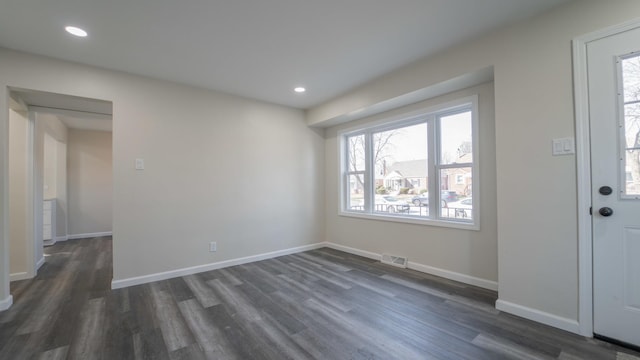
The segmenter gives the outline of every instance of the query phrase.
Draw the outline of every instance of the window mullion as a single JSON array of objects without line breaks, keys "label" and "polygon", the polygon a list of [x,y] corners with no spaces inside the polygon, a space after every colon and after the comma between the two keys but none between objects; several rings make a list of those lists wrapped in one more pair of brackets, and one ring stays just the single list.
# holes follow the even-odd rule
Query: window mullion
[{"label": "window mullion", "polygon": [[443,169],[452,169],[459,168],[472,167],[473,165],[473,163],[453,163],[449,164],[443,164],[437,165],[438,170]]},{"label": "window mullion", "polygon": [[365,212],[372,213],[374,205],[373,204],[374,200],[373,189],[374,188],[373,183],[374,182],[373,177],[375,167],[373,163],[373,150],[372,131],[365,132],[365,159],[364,188]]},{"label": "window mullion", "polygon": [[[350,189],[349,186],[350,182],[350,178],[352,171],[349,166],[350,162],[349,161],[349,150],[344,151],[345,156],[344,157],[344,177],[343,175],[344,183],[343,190],[345,195],[343,201],[343,207],[348,210],[350,205],[349,193]],[[348,138],[345,136],[345,142],[348,142]],[[354,166],[354,170],[356,170]]]},{"label": "window mullion", "polygon": [[347,145],[348,141],[348,136],[344,135],[342,138],[340,149],[343,155],[341,165],[342,175],[341,175],[343,183],[341,187],[341,206],[344,212],[345,211],[349,210],[349,153]]},{"label": "window mullion", "polygon": [[436,159],[438,156],[438,140],[435,116],[429,116],[427,120],[427,141],[428,147],[427,158],[428,172],[427,170],[428,178],[429,208],[429,217],[435,218],[438,211],[439,196],[437,176],[438,171],[436,167]]}]

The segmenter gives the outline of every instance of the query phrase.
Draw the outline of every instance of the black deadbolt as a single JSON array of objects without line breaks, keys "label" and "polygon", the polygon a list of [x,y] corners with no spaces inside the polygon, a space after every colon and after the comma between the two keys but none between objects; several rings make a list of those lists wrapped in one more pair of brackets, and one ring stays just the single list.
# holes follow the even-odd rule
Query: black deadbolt
[{"label": "black deadbolt", "polygon": [[613,214],[613,210],[611,208],[607,207],[603,207],[599,209],[599,214],[605,217],[608,217],[612,215]]},{"label": "black deadbolt", "polygon": [[610,195],[613,191],[611,187],[607,186],[603,186],[599,188],[599,193],[603,195]]}]

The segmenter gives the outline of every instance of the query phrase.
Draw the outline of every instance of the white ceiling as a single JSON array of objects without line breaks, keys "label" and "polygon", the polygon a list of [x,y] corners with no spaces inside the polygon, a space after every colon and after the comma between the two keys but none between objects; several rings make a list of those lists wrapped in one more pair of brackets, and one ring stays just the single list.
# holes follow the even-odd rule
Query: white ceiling
[{"label": "white ceiling", "polygon": [[[383,74],[458,43],[472,39],[495,29],[547,10],[567,0],[240,0],[0,0],[0,46],[28,52],[202,87],[299,108],[309,108],[335,97]],[[74,38],[63,31],[65,25],[80,26],[89,32],[88,38]],[[294,86],[304,86],[309,90],[302,95],[292,92]]]}]

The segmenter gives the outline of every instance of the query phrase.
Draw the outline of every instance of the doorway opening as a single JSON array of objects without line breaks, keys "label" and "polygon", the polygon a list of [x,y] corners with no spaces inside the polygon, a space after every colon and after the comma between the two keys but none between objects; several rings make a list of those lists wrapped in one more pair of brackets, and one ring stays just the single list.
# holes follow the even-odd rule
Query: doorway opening
[{"label": "doorway opening", "polygon": [[35,277],[45,261],[44,247],[66,240],[112,235],[112,102],[106,101],[25,89],[10,88],[9,115],[9,204],[10,252],[9,256],[10,278],[12,282]]}]

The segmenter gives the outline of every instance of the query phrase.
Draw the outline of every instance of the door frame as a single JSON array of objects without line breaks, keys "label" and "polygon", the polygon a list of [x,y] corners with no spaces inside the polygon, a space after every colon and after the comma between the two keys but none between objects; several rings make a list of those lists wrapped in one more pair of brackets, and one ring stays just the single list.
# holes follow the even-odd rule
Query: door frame
[{"label": "door frame", "polygon": [[[26,272],[17,274],[23,276],[13,277],[9,270],[9,283],[18,280],[30,279],[36,276],[39,268],[43,263],[42,259],[38,259],[36,249],[38,245],[37,236],[37,227],[35,223],[37,219],[37,202],[34,195],[36,190],[35,177],[36,172],[35,155],[35,132],[36,126],[34,112],[19,98],[15,98],[11,97],[12,88],[8,86],[9,100],[7,111],[14,106],[26,115],[26,144],[25,142],[26,155],[24,158],[26,187],[25,200],[25,238],[23,239],[25,247],[25,256]],[[9,227],[11,226],[11,216],[9,216]],[[11,263],[11,256],[8,260],[9,266]],[[40,215],[40,222],[42,222],[42,215]]]},{"label": "door frame", "polygon": [[588,43],[631,30],[640,28],[640,17],[633,20],[574,38],[572,43],[573,49],[573,68],[576,145],[577,184],[578,244],[578,315],[579,333],[584,336],[592,337],[594,325],[593,306],[593,248],[592,217],[590,210],[592,204],[590,121],[588,90],[587,55],[587,47]]},{"label": "door frame", "polygon": [[[37,137],[40,125],[37,119],[37,113],[30,107],[28,107],[29,128],[29,159],[28,157],[29,172],[27,175],[27,179],[29,186],[29,191],[28,198],[31,203],[30,212],[28,220],[30,225],[30,238],[28,238],[31,248],[31,256],[33,260],[32,269],[33,273],[33,277],[37,276],[39,268],[44,264],[43,237],[43,183],[37,179],[42,178],[44,170],[43,159],[42,155],[39,163],[36,156],[38,152],[42,152],[44,147],[43,141],[39,141]],[[42,254],[39,258],[39,253]]]}]

